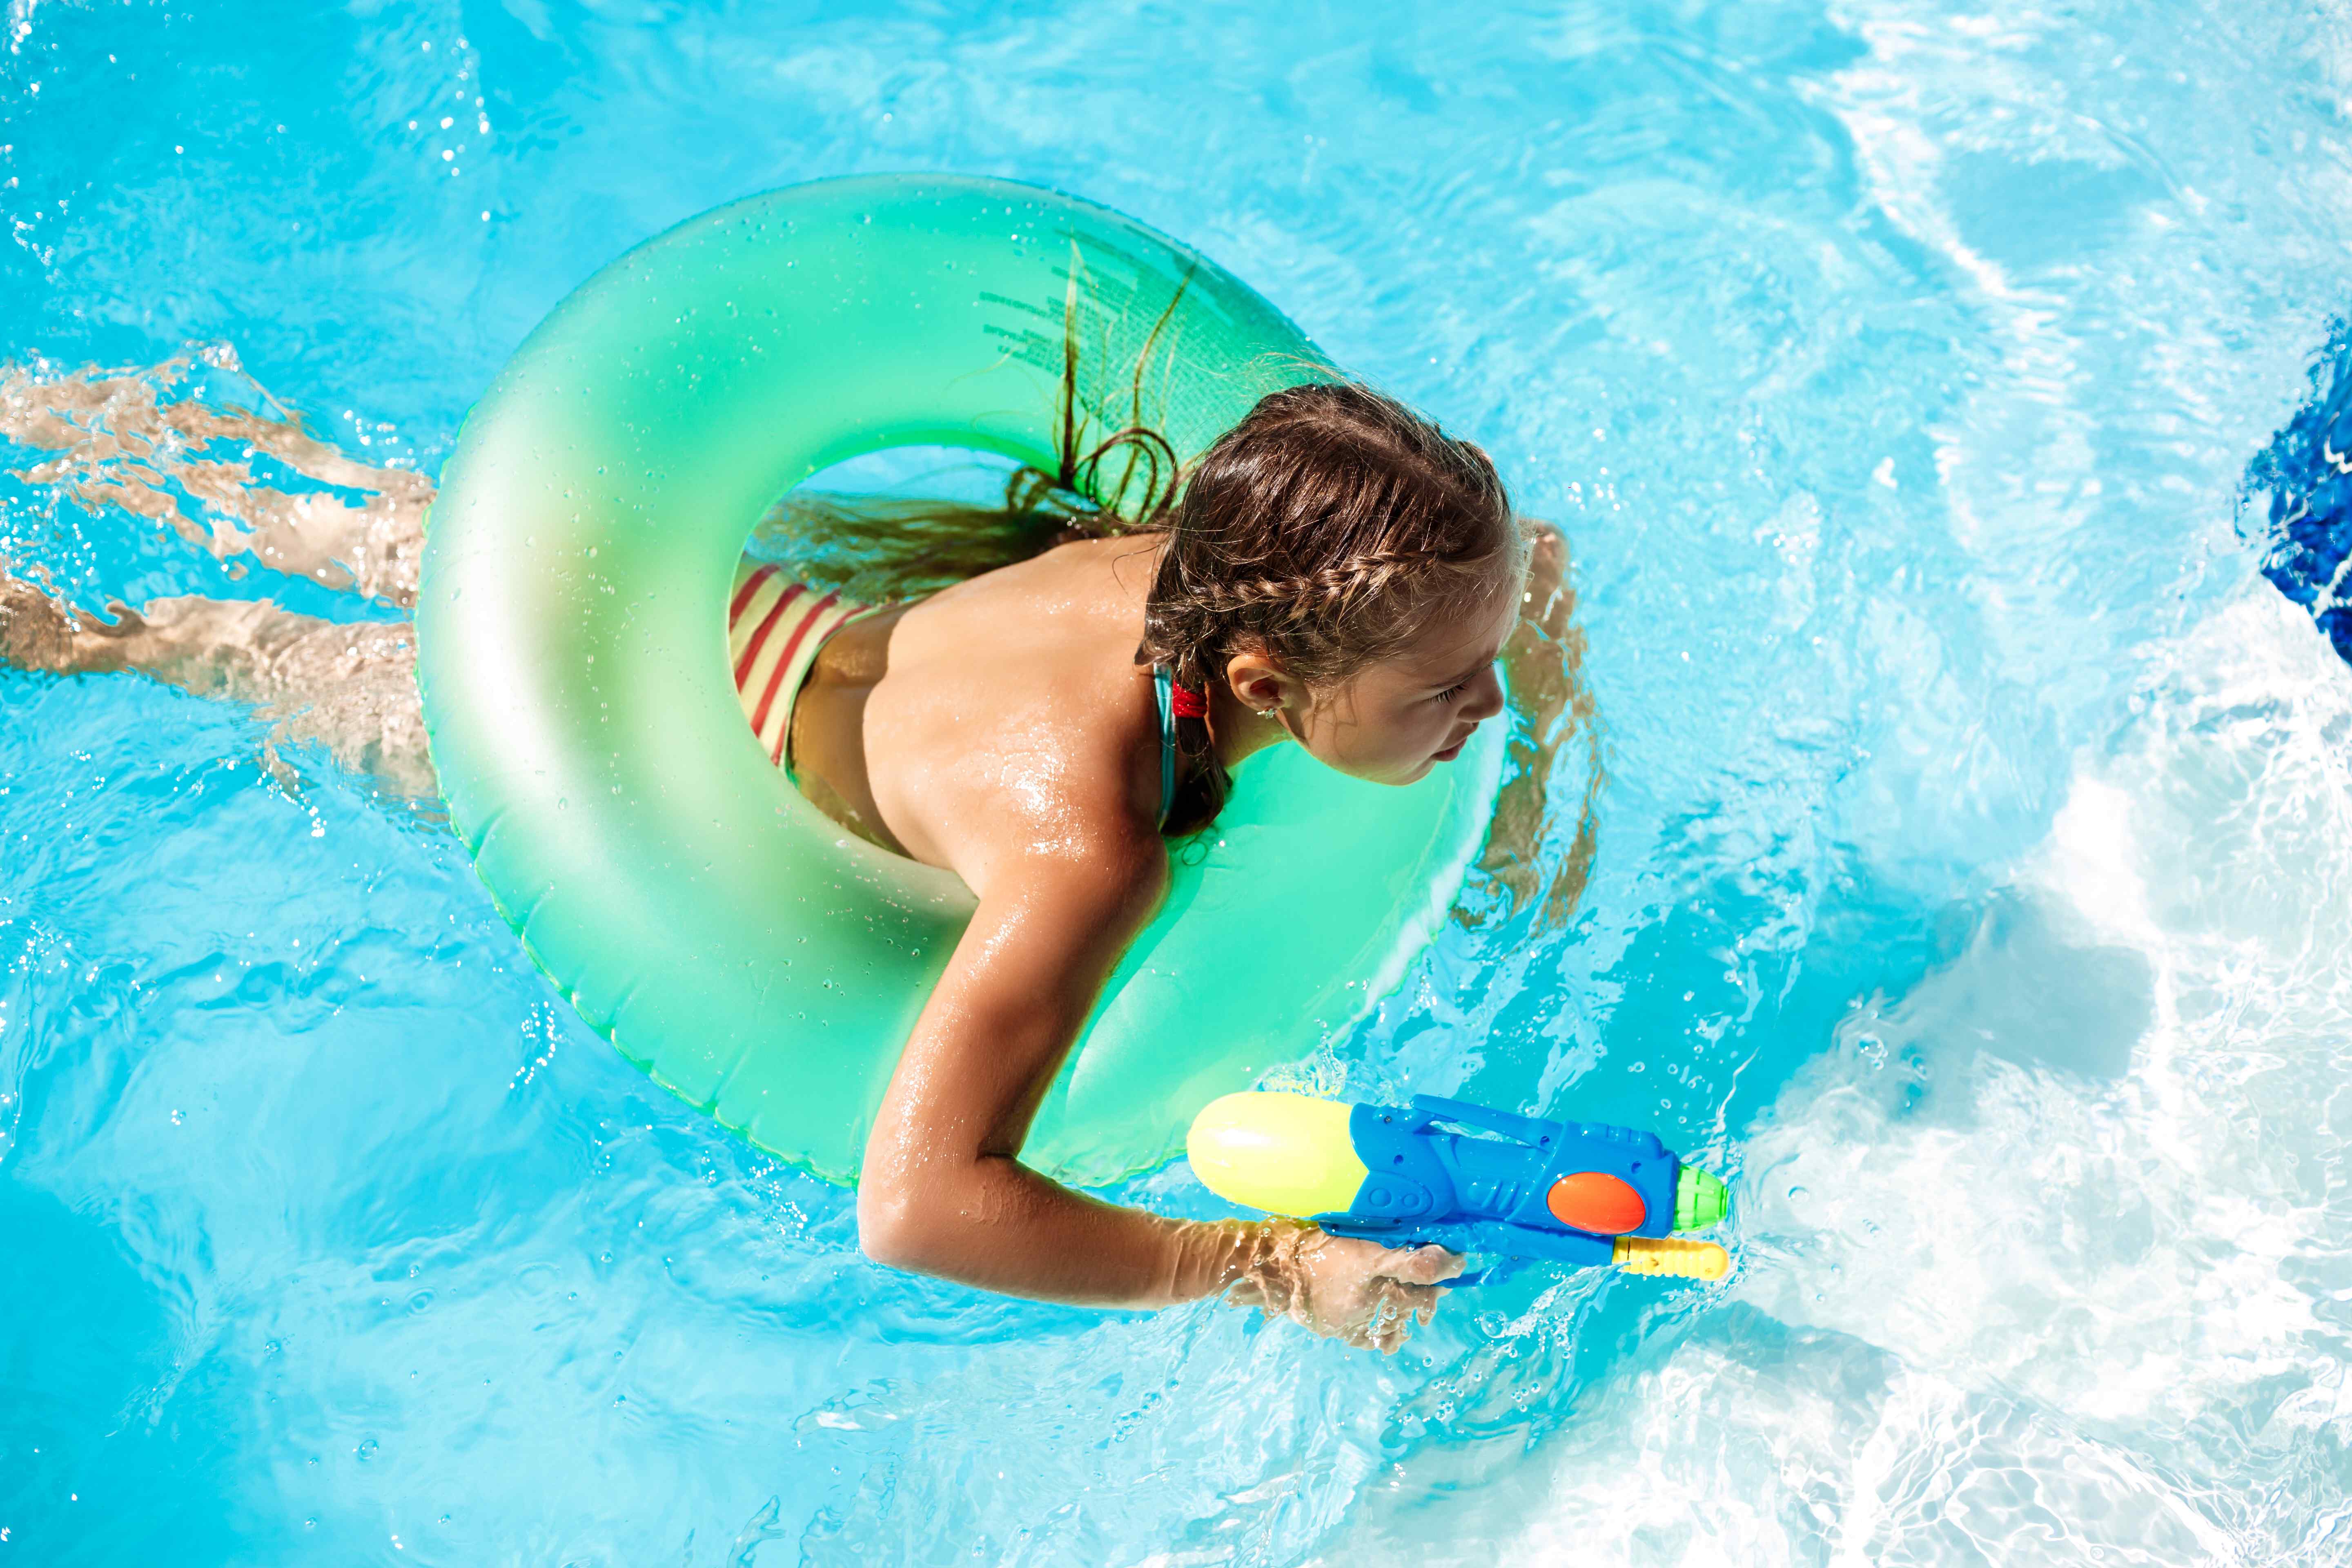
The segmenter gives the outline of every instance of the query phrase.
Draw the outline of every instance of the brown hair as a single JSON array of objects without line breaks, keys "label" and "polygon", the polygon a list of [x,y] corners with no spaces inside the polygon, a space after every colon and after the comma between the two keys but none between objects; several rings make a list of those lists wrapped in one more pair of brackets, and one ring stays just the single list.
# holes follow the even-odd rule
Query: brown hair
[{"label": "brown hair", "polygon": [[[1517,557],[1524,546],[1504,485],[1486,455],[1392,399],[1354,383],[1307,384],[1267,395],[1195,462],[1174,505],[1150,522],[1164,527],[1168,538],[1149,597],[1139,662],[1167,668],[1180,684],[1206,692],[1223,680],[1225,659],[1242,651],[1261,651],[1308,683],[1338,682],[1403,647],[1436,618],[1460,609],[1487,585],[1497,559]],[[1177,837],[1206,827],[1221,811],[1230,787],[1202,718],[1177,720],[1179,782],[1163,832]]]}]

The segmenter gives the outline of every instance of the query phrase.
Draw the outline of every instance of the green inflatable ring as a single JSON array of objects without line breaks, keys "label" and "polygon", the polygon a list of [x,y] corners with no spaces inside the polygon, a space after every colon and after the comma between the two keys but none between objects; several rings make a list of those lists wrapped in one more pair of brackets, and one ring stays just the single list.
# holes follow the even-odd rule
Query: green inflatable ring
[{"label": "green inflatable ring", "polygon": [[[737,704],[725,646],[729,588],[748,532],[781,493],[822,468],[887,447],[957,446],[1051,467],[1067,343],[1079,347],[1075,410],[1097,436],[1143,414],[1188,461],[1267,392],[1318,374],[1314,347],[1258,295],[1181,245],[1111,211],[1028,185],[962,177],[902,176],[820,181],[735,202],[644,243],[581,286],[533,332],[467,420],[431,514],[417,614],[418,674],[434,759],[456,830],[525,950],[591,1025],[663,1085],[775,1155],[833,1180],[855,1181],[867,1128],[907,1035],[972,908],[960,879],[855,840],[819,813],[769,763]],[[1454,764],[1402,791],[1348,780],[1285,746],[1242,766],[1227,812],[1179,861],[1167,905],[1126,957],[1036,1122],[1024,1159],[1067,1181],[1097,1185],[1167,1161],[1200,1106],[1305,1056],[1393,988],[1444,914],[1484,833],[1501,765],[1501,726],[1486,725]]]}]

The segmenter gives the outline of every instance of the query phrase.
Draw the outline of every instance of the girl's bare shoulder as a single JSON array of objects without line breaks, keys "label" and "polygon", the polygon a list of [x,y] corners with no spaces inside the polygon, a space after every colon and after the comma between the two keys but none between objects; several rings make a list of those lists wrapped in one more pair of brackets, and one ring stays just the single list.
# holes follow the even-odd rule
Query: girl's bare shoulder
[{"label": "girl's bare shoulder", "polygon": [[1098,868],[1120,882],[1132,881],[1137,868],[1165,865],[1158,837],[1160,727],[1150,672],[1133,662],[1150,568],[1149,546],[1137,541],[1083,541],[948,589],[908,610],[891,634],[888,674],[876,689],[866,725],[877,784],[891,780],[886,811],[914,821],[938,858],[974,885],[1013,863],[1055,861]]},{"label": "girl's bare shoulder", "polygon": [[1108,618],[1132,629],[1139,625],[1157,561],[1158,535],[1084,539],[1059,545],[1028,560],[991,571],[940,592],[921,603],[928,611],[986,615],[1026,610],[1031,616]]}]

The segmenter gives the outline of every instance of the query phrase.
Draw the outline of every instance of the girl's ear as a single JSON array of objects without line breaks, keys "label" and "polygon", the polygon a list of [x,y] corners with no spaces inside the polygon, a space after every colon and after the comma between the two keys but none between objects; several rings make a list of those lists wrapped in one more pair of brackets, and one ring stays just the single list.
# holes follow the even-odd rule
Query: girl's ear
[{"label": "girl's ear", "polygon": [[1225,680],[1238,700],[1253,710],[1262,711],[1295,705],[1293,700],[1303,697],[1303,688],[1273,659],[1260,651],[1236,653],[1228,659],[1224,671]]}]

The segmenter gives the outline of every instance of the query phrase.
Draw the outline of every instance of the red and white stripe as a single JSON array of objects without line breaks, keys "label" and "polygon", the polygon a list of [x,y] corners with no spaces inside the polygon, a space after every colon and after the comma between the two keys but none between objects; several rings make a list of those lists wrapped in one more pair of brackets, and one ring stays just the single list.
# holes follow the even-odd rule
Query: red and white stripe
[{"label": "red and white stripe", "polygon": [[784,577],[778,567],[747,559],[740,563],[730,607],[729,632],[734,679],[742,709],[772,762],[783,766],[793,700],[826,637],[866,607],[828,593],[823,595]]}]

